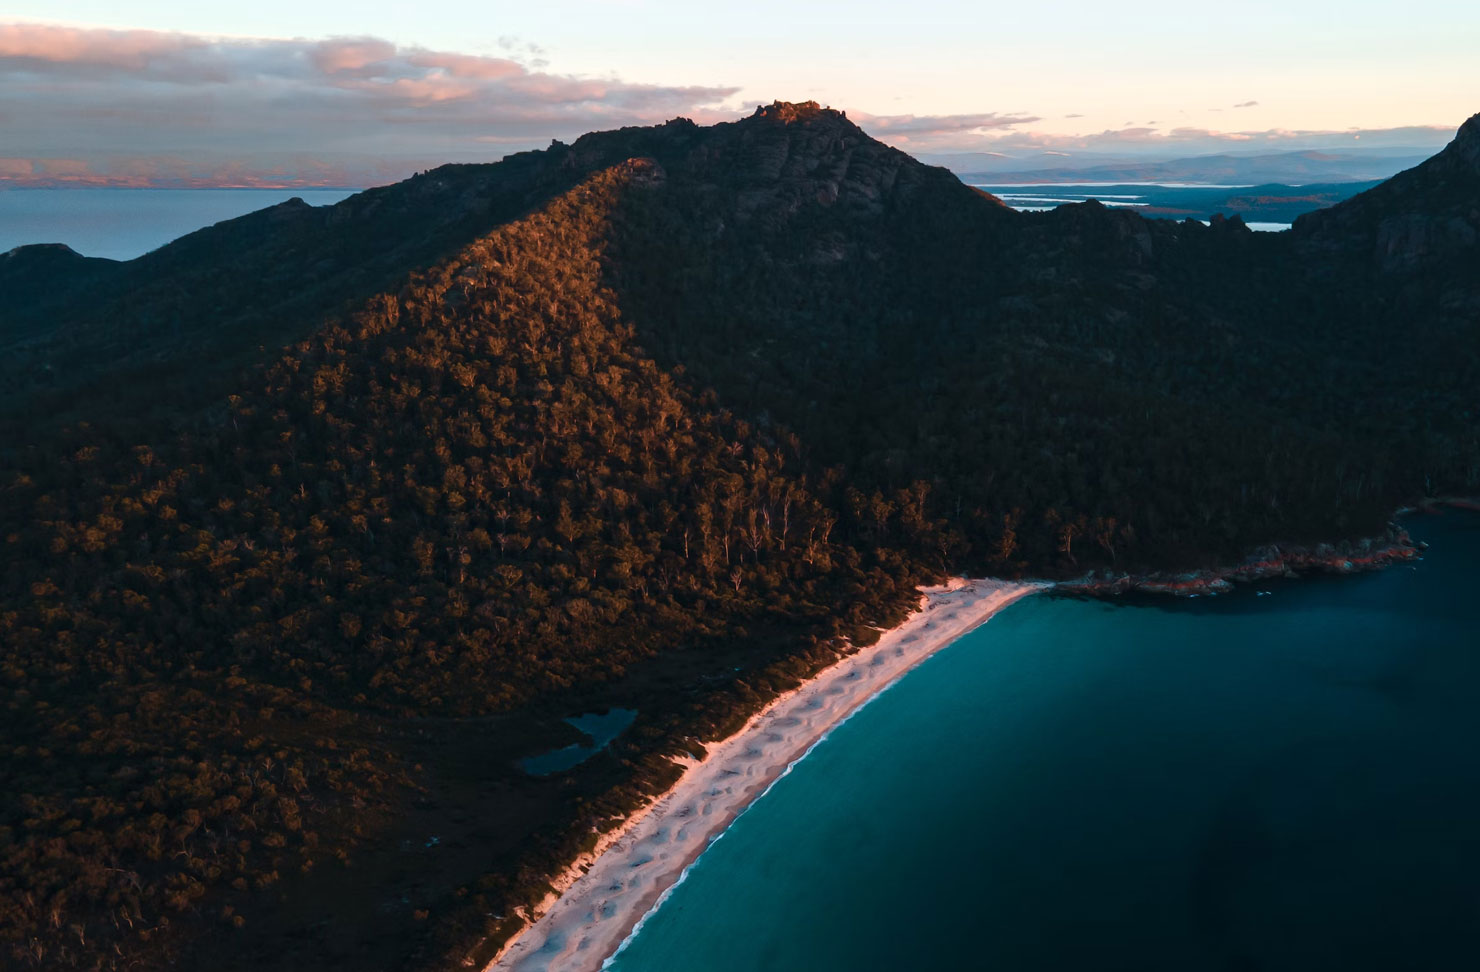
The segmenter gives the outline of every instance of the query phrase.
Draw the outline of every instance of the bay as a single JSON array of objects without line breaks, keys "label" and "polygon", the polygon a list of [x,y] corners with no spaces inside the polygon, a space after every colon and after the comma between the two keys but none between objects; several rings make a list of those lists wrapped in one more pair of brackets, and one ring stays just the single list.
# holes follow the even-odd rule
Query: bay
[{"label": "bay", "polygon": [[1331,184],[1311,187],[1152,183],[1008,184],[971,183],[975,187],[991,193],[1011,208],[1032,212],[1048,211],[1065,204],[1080,203],[1093,199],[1110,208],[1126,208],[1150,218],[1179,220],[1192,217],[1206,224],[1213,213],[1239,213],[1249,229],[1258,232],[1279,232],[1290,229],[1296,216],[1339,202],[1374,184],[1370,183]]},{"label": "bay", "polygon": [[65,189],[0,189],[0,254],[23,244],[63,243],[85,256],[130,260],[196,230],[298,197],[313,206],[330,205],[358,192],[354,189],[151,189],[73,188]]},{"label": "bay", "polygon": [[715,842],[610,965],[616,972],[948,969],[1269,972],[1276,970],[1472,969],[1480,950],[1480,633],[1480,516],[1411,517],[1411,532],[1433,543],[1422,563],[1375,574],[1270,582],[1220,598],[1098,601],[1038,596],[1021,602],[931,659],[840,727]]}]

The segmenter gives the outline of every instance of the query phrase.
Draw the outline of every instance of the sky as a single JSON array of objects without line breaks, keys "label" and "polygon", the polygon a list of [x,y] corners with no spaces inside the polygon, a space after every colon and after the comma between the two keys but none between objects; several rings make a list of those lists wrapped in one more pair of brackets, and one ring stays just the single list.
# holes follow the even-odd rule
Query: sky
[{"label": "sky", "polygon": [[9,0],[0,13],[0,184],[369,185],[448,161],[484,161],[593,130],[687,116],[701,122],[730,120],[774,99],[813,100],[842,109],[874,136],[926,158],[981,152],[1023,159],[1055,153],[1078,161],[1301,149],[1360,150],[1401,145],[1436,151],[1480,104],[1480,5],[1471,0],[1198,3],[1147,0],[1131,5],[1075,0],[957,3],[928,0],[721,3],[690,0],[440,0],[436,4],[263,0],[244,5],[158,0]]}]

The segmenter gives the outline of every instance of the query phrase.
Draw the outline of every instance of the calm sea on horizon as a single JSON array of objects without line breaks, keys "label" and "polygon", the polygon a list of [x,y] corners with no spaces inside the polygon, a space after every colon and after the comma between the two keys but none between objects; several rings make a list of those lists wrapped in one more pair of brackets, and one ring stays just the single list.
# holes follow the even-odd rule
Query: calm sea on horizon
[{"label": "calm sea on horizon", "polygon": [[[0,254],[20,245],[62,242],[85,256],[124,260],[136,258],[195,230],[270,206],[296,196],[313,205],[331,205],[361,190],[346,189],[156,189],[68,188],[60,189],[0,189]],[[1005,197],[1013,207],[1028,210],[1052,209],[1060,202],[1079,201],[1078,197],[1048,199],[1041,205],[1024,198]],[[1290,228],[1288,223],[1248,223],[1252,229],[1276,231]]]},{"label": "calm sea on horizon", "polygon": [[313,205],[331,205],[360,191],[349,189],[151,189],[69,188],[65,189],[0,189],[0,254],[18,246],[39,243],[63,243],[85,256],[131,260],[195,230],[283,202],[296,196]]},{"label": "calm sea on horizon", "polygon": [[1040,596],[1024,600],[929,660],[839,728],[717,840],[613,963],[613,972],[832,972],[987,969],[1009,972],[1258,972],[1471,970],[1480,965],[1480,622],[1480,515],[1453,513],[1405,521],[1415,535],[1433,543],[1423,562],[1374,574],[1267,582],[1221,598],[1099,601]]}]

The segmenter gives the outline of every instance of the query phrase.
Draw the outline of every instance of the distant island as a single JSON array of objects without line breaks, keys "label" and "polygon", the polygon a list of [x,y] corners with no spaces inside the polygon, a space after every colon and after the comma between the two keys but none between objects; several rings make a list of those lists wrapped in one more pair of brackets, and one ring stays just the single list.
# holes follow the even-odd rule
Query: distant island
[{"label": "distant island", "polygon": [[[1160,220],[1092,201],[1026,213],[871,138],[839,111],[779,101],[741,121],[704,127],[687,120],[599,133],[488,165],[450,165],[319,208],[295,200],[203,229],[128,263],[83,258],[64,247],[23,247],[0,255],[0,658],[5,706],[0,717],[0,949],[15,968],[440,969],[483,967],[554,901],[554,882],[780,696],[910,622],[926,585],[998,577],[974,610],[1056,581],[1090,593],[1125,589],[1212,592],[1233,580],[1303,569],[1357,570],[1414,555],[1392,515],[1401,506],[1480,493],[1480,115],[1437,156],[1274,234],[1251,233],[1240,216]],[[633,710],[631,725],[570,768],[535,776],[521,762],[584,740],[569,718]]]}]

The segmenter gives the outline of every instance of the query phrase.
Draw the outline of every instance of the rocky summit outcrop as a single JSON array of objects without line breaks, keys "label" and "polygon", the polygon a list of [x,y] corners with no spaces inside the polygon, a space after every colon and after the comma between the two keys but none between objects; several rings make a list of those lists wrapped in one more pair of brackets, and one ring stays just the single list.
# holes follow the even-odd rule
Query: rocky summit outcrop
[{"label": "rocky summit outcrop", "polygon": [[633,157],[650,157],[695,188],[726,195],[735,219],[783,222],[811,202],[840,207],[865,215],[878,215],[927,191],[951,193],[965,200],[981,200],[984,194],[970,192],[947,170],[923,165],[905,154],[871,138],[841,112],[810,102],[796,104],[778,101],[758,108],[748,119],[703,128],[684,118],[658,126],[586,134],[569,147],[557,143],[548,151],[565,170],[585,172],[606,168]]}]

